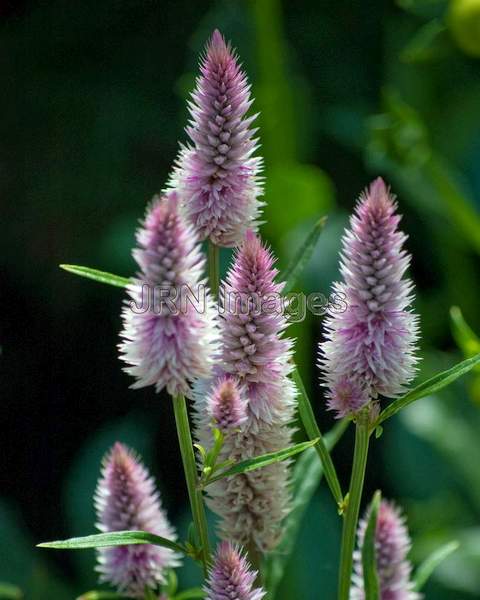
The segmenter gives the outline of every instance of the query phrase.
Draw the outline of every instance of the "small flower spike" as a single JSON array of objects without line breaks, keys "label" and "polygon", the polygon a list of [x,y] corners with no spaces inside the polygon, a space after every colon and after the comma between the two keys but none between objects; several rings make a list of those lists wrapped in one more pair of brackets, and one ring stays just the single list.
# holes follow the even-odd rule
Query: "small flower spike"
[{"label": "small flower spike", "polygon": [[[129,530],[140,530],[149,532],[176,541],[176,535],[161,506],[160,497],[153,480],[136,455],[122,444],[117,442],[104,459],[101,476],[95,494],[95,505],[98,522],[97,526],[101,532]],[[136,598],[144,598],[145,588],[156,590],[165,580],[164,575],[165,569],[179,566],[179,559],[173,551],[162,547],[149,545],[129,545],[98,549],[98,570],[101,582],[108,582],[120,592]]]},{"label": "small flower spike", "polygon": [[257,573],[252,570],[245,557],[237,547],[228,542],[221,542],[218,548],[215,558],[214,563],[209,575],[205,589],[207,595],[205,600],[261,600],[266,594],[261,588],[254,588],[255,581]]},{"label": "small flower spike", "polygon": [[214,31],[200,65],[200,72],[189,108],[191,119],[186,131],[193,145],[182,148],[169,186],[179,192],[188,221],[192,224],[202,240],[208,238],[216,245],[230,247],[240,244],[247,228],[257,228],[262,203],[259,199],[263,192],[259,175],[262,164],[261,158],[252,156],[259,145],[254,137],[257,130],[250,127],[257,116],[245,116],[251,105],[250,90],[246,75],[239,66],[237,56],[218,30]]},{"label": "small flower spike", "polygon": [[131,300],[126,302],[122,315],[123,319],[122,342],[119,346],[122,360],[128,365],[124,370],[137,380],[131,387],[137,388],[154,385],[158,393],[165,387],[171,395],[190,394],[190,385],[196,378],[209,376],[217,346],[218,335],[216,323],[217,312],[214,307],[203,278],[204,260],[192,227],[186,224],[179,211],[178,194],[171,192],[161,198],[155,198],[148,210],[142,227],[137,231],[138,248],[134,250],[133,255],[141,271],[127,288]]},{"label": "small flower spike", "polygon": [[[380,600],[418,600],[423,597],[414,591],[410,578],[412,569],[407,557],[411,544],[404,516],[399,509],[391,502],[382,499],[379,508],[375,537],[376,565],[380,588]],[[353,578],[353,583],[350,596],[351,600],[365,600],[361,554],[368,520],[368,510],[365,518],[360,521],[358,531],[358,550],[355,554],[355,568]]]},{"label": "small flower spike", "polygon": [[227,376],[218,378],[208,400],[208,411],[217,427],[224,433],[237,429],[247,420],[247,403],[241,390],[238,381],[231,377]]},{"label": "small flower spike", "polygon": [[411,311],[413,283],[404,276],[410,262],[410,256],[403,248],[406,237],[398,228],[401,217],[396,214],[397,205],[382,179],[377,178],[361,197],[343,239],[343,250],[340,270],[344,282],[335,284],[335,293],[345,299],[347,307],[343,313],[330,313],[325,322],[325,341],[320,344],[320,366],[323,371],[329,409],[334,410],[338,418],[352,414],[380,395],[393,398],[403,393],[406,386],[415,376],[417,359],[418,317]]}]

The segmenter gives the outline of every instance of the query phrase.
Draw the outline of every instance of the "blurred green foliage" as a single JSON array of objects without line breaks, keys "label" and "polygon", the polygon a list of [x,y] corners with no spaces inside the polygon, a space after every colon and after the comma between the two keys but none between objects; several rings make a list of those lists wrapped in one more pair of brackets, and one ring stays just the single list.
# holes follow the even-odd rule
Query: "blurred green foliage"
[{"label": "blurred green foliage", "polygon": [[[265,165],[265,234],[284,269],[319,216],[330,217],[297,290],[327,292],[336,275],[341,234],[358,193],[376,174],[385,176],[398,196],[412,262],[422,333],[422,379],[470,354],[480,331],[480,123],[479,0],[330,1],[222,0],[201,3],[148,1],[63,3],[59,0],[48,3],[9,3],[2,15],[2,79],[5,83],[0,158],[4,231],[0,264],[4,288],[11,302],[2,332],[2,393],[6,398],[7,432],[0,518],[0,598],[17,597],[19,588],[27,599],[67,600],[95,586],[94,551],[59,557],[34,549],[34,542],[94,532],[92,497],[102,455],[117,437],[137,448],[159,478],[166,505],[183,536],[190,524],[167,404],[130,390],[114,355],[122,293],[56,272],[58,262],[86,264],[127,276],[135,268],[130,255],[136,223],[150,197],[164,184],[186,121],[185,100],[193,85],[198,54],[211,30],[218,26],[235,44],[252,81]],[[383,436],[373,444],[365,497],[378,488],[405,506],[415,543],[411,557],[417,565],[438,546],[456,539],[461,547],[438,568],[424,590],[427,598],[465,600],[478,597],[480,566],[480,378],[476,372],[435,397],[425,399],[386,424]],[[325,486],[312,499],[277,599],[335,597],[340,522]],[[315,344],[320,335],[320,320],[310,318],[292,327],[298,362],[316,405],[322,431],[330,426],[317,383]],[[347,435],[334,454],[345,482],[351,462],[351,439]],[[179,572],[180,588],[200,584],[200,571],[188,562]],[[454,318],[452,337],[448,312],[453,305],[460,307]]]}]

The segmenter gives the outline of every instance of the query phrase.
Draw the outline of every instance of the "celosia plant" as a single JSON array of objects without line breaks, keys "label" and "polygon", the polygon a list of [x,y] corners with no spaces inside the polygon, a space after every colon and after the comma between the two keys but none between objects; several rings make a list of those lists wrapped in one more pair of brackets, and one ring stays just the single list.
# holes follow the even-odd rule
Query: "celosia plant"
[{"label": "celosia plant", "polygon": [[208,238],[218,246],[236,246],[241,242],[246,229],[256,227],[262,204],[260,199],[262,188],[259,176],[262,163],[260,158],[252,156],[259,145],[254,137],[257,130],[251,127],[256,115],[246,116],[251,105],[250,90],[246,75],[239,66],[237,56],[217,29],[208,44],[200,66],[201,74],[189,105],[191,120],[186,130],[193,145],[182,148],[169,185],[180,193],[188,221],[192,223],[202,239]]},{"label": "celosia plant", "polygon": [[[159,535],[174,541],[177,535],[169,522],[161,506],[160,497],[153,479],[135,454],[121,443],[116,443],[104,459],[101,477],[98,483],[95,495],[95,505],[99,529],[103,532],[110,532],[130,530],[140,530]],[[165,581],[165,570],[180,565],[178,558],[172,550],[152,545],[132,545],[109,548],[98,549],[98,569],[101,581],[110,583],[120,592],[143,599],[146,588],[154,590]]]},{"label": "celosia plant", "polygon": [[265,596],[265,592],[259,588],[254,588],[257,573],[251,570],[250,566],[245,558],[239,549],[228,542],[222,542],[218,547],[213,566],[210,572],[205,589],[206,593],[206,600],[225,600],[229,599],[240,600],[260,600]]},{"label": "celosia plant", "polygon": [[[204,592],[208,600],[260,600],[267,592],[272,600],[292,550],[307,501],[324,471],[343,524],[340,557],[338,600],[371,597],[387,600],[414,600],[422,583],[406,558],[411,543],[402,517],[393,504],[382,501],[374,528],[358,522],[370,439],[381,434],[385,422],[405,406],[440,389],[480,363],[479,354],[409,390],[416,371],[418,320],[412,310],[413,284],[405,275],[410,262],[394,197],[382,179],[376,179],[360,198],[343,239],[340,267],[342,280],[333,290],[342,303],[332,302],[320,346],[320,363],[328,407],[342,420],[324,439],[294,359],[293,341],[284,335],[288,324],[283,277],[278,277],[274,256],[257,233],[261,205],[260,158],[254,156],[258,144],[252,124],[250,86],[236,54],[217,30],[209,40],[189,107],[191,118],[187,130],[192,145],[183,148],[164,195],[153,200],[137,233],[137,247],[133,253],[140,271],[130,280],[83,267],[67,266],[68,271],[126,288],[130,299],[124,304],[121,355],[136,387],[152,386],[171,395],[193,524],[187,540],[176,542],[174,528],[168,524],[153,482],[137,457],[123,445],[117,443],[105,459],[95,498],[100,534],[43,545],[56,548],[98,548],[100,579],[129,597],[169,600],[198,597]],[[355,427],[355,447],[348,493],[342,489],[329,448],[353,420]],[[200,563],[203,570],[203,590],[186,590],[177,595],[175,577],[170,575],[181,554]],[[288,272],[287,290],[311,255],[320,231],[316,230],[308,238]],[[218,515],[217,529],[223,541],[212,558],[205,503]],[[219,294],[219,246],[237,248]],[[316,448],[303,464],[291,486],[292,457],[308,447]],[[310,440],[292,445],[294,418],[298,417]],[[201,240],[207,240],[210,293],[204,286]],[[193,446],[186,395],[193,397],[196,442]],[[84,598],[100,598],[104,592],[93,591]],[[355,552],[357,529],[359,549]]]},{"label": "celosia plant", "polygon": [[[409,551],[411,547],[411,543],[405,519],[398,507],[394,504],[383,499],[379,506],[374,537],[375,559],[380,591],[380,600],[417,600],[422,597],[413,590],[414,585],[411,580],[412,567],[407,557]],[[368,517],[368,512],[364,519],[360,520],[358,531],[358,545],[359,549],[355,556],[355,571],[351,595],[351,600],[365,600],[365,594],[361,552],[363,547]]]}]

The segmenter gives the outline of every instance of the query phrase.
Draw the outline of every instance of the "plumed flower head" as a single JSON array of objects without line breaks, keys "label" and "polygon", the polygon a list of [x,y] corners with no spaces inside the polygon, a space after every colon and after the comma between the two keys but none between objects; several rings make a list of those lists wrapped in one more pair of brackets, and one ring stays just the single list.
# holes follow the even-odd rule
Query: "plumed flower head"
[{"label": "plumed flower head", "polygon": [[[406,559],[411,546],[410,539],[404,517],[399,508],[392,503],[383,499],[380,504],[378,513],[375,538],[376,565],[380,588],[380,600],[417,600],[422,597],[413,590],[413,585],[410,580],[411,570],[411,563]],[[365,518],[360,521],[358,532],[358,543],[359,549],[355,554],[355,569],[351,594],[351,600],[364,600],[365,597],[361,556],[369,514],[368,510]]]},{"label": "plumed flower head", "polygon": [[219,544],[212,569],[211,569],[205,590],[207,594],[206,600],[260,600],[265,596],[265,592],[261,589],[254,586],[257,573],[252,570],[245,557],[237,547],[228,542],[223,542]]},{"label": "plumed flower head", "polygon": [[202,277],[204,261],[192,227],[186,224],[179,211],[178,195],[172,191],[162,198],[155,198],[148,210],[143,224],[137,233],[138,248],[134,250],[133,255],[141,270],[127,289],[131,300],[127,302],[122,314],[123,320],[122,342],[120,346],[121,358],[129,365],[124,370],[136,378],[133,388],[154,385],[158,393],[165,387],[171,395],[182,393],[189,395],[191,382],[210,373],[213,357],[217,347],[216,313]]},{"label": "plumed flower head", "polygon": [[202,239],[208,238],[219,246],[234,246],[239,244],[247,227],[256,227],[262,203],[258,200],[262,192],[259,177],[262,159],[252,156],[257,147],[257,141],[254,137],[256,130],[251,128],[255,115],[247,118],[246,114],[252,103],[249,86],[246,75],[240,68],[236,54],[217,29],[211,37],[200,65],[200,73],[189,107],[191,118],[187,131],[193,145],[181,149],[175,170],[169,185],[180,192],[188,220],[192,223]]},{"label": "plumed flower head", "polygon": [[[97,527],[103,532],[130,530],[143,530],[173,540],[177,537],[161,506],[160,498],[153,479],[135,454],[122,444],[117,442],[104,460],[101,477],[98,483],[95,495],[95,505],[98,521]],[[102,582],[108,582],[121,593],[125,593],[134,597],[143,598],[145,588],[156,589],[164,580],[165,569],[177,566],[180,562],[174,552],[162,547],[147,545],[131,545],[98,549],[98,569]]]},{"label": "plumed flower head", "polygon": [[224,433],[239,428],[247,419],[247,402],[238,380],[230,376],[225,376],[217,379],[213,386],[208,399],[208,412],[214,421],[216,426]]},{"label": "plumed flower head", "polygon": [[281,291],[284,285],[273,281],[278,272],[274,267],[274,259],[272,254],[250,229],[246,234],[243,244],[237,252],[234,263],[228,274],[221,291],[223,318],[220,325],[222,333],[222,354],[223,368],[228,372],[238,377],[247,384],[251,411],[261,418],[269,421],[276,413],[276,408],[282,409],[285,403],[286,379],[291,370],[290,360],[292,348],[292,341],[283,337],[287,322],[283,309]]},{"label": "plumed flower head", "polygon": [[320,345],[320,365],[324,372],[325,383],[329,390],[327,395],[329,408],[336,411],[338,417],[353,413],[370,400],[382,395],[392,398],[400,395],[415,375],[417,358],[415,354],[418,331],[417,317],[410,310],[413,284],[403,276],[410,262],[410,257],[403,248],[406,237],[398,228],[400,216],[396,214],[397,205],[381,178],[373,182],[362,196],[350,221],[350,229],[344,234],[341,267],[343,282],[335,285],[335,293],[345,299],[347,307],[344,312],[329,315],[325,322],[326,341]]}]

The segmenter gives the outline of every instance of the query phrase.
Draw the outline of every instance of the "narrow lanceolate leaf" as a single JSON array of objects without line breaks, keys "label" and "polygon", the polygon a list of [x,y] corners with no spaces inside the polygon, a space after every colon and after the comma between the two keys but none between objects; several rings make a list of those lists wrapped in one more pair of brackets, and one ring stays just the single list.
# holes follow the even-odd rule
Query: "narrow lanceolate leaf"
[{"label": "narrow lanceolate leaf", "polygon": [[414,591],[420,591],[423,587],[433,572],[447,557],[458,549],[460,544],[456,541],[451,541],[434,551],[418,568],[414,577]]},{"label": "narrow lanceolate leaf", "polygon": [[206,592],[200,588],[193,588],[180,593],[178,595],[174,596],[173,600],[187,600],[202,599],[206,597]]},{"label": "narrow lanceolate leaf", "polygon": [[380,588],[376,565],[376,556],[375,543],[377,522],[378,512],[381,500],[381,492],[377,490],[372,501],[363,544],[362,549],[362,563],[364,582],[365,600],[380,600]]},{"label": "narrow lanceolate leaf", "polygon": [[282,293],[287,294],[291,291],[310,259],[327,220],[326,216],[318,220],[307,236],[304,242],[295,255],[279,279],[281,281],[285,281],[285,285]]},{"label": "narrow lanceolate leaf", "polygon": [[5,600],[21,600],[23,597],[22,591],[17,587],[13,585],[6,583],[0,583],[0,599]]},{"label": "narrow lanceolate leaf", "polygon": [[282,450],[266,454],[242,461],[230,468],[220,473],[209,479],[206,485],[227,477],[253,471],[264,467],[284,460],[304,451],[318,443],[318,438],[316,439],[300,443]]},{"label": "narrow lanceolate leaf", "polygon": [[[318,459],[316,448],[310,448],[302,454],[295,464],[292,480],[292,493],[293,499],[292,508],[285,520],[284,533],[282,540],[274,553],[270,553],[266,558],[264,572],[265,586],[271,598],[275,597],[276,591],[282,580],[284,572],[296,543],[303,517],[310,502],[321,481],[323,474],[323,465]],[[349,421],[345,419],[336,424],[324,437],[325,444],[328,451],[332,450],[349,425]]]},{"label": "narrow lanceolate leaf", "polygon": [[61,264],[60,267],[64,270],[79,276],[94,280],[99,282],[117,287],[125,288],[131,281],[127,278],[123,277],[106,272],[91,268],[82,266],[65,264]]},{"label": "narrow lanceolate leaf", "polygon": [[49,542],[38,544],[39,547],[54,549],[71,550],[140,544],[150,544],[165,547],[181,553],[185,553],[183,546],[157,535],[142,531],[116,531],[91,535],[82,537],[72,538],[65,540]]},{"label": "narrow lanceolate leaf", "polygon": [[436,375],[419,385],[402,397],[394,401],[381,413],[375,424],[377,426],[384,421],[405,407],[417,400],[437,392],[468,372],[480,363],[480,353],[473,357],[459,363],[453,367],[443,372]]},{"label": "narrow lanceolate leaf", "polygon": [[112,591],[100,590],[92,590],[85,593],[78,597],[77,600],[129,600],[127,596],[122,595]]}]

